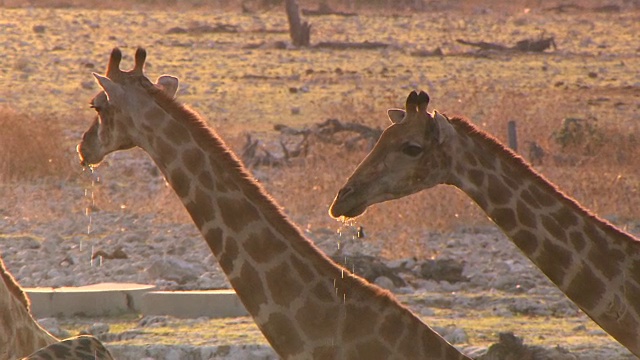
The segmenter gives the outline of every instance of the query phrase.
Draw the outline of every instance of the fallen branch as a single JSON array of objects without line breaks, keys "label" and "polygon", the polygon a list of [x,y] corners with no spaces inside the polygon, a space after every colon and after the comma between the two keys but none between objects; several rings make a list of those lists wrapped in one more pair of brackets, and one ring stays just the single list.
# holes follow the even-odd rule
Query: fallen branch
[{"label": "fallen branch", "polygon": [[365,50],[386,48],[390,46],[390,45],[386,43],[365,41],[360,43],[348,42],[321,42],[313,46],[316,48],[327,48],[331,49],[340,50],[367,49]]},{"label": "fallen branch", "polygon": [[509,51],[532,52],[542,52],[552,47],[557,49],[553,36],[547,38],[541,38],[537,40],[526,39],[517,42],[516,45],[511,47],[500,44],[482,41],[478,42],[474,42],[461,39],[455,40],[460,44],[478,47],[482,50],[499,51]]},{"label": "fallen branch", "polygon": [[[241,157],[246,166],[250,167],[267,166],[275,167],[290,164],[292,159],[306,157],[309,153],[314,140],[325,143],[342,146],[349,150],[354,149],[363,141],[367,143],[367,149],[371,149],[383,131],[378,128],[372,128],[362,124],[341,122],[337,119],[329,119],[311,126],[298,129],[282,124],[276,124],[273,129],[280,132],[280,138],[278,142],[272,141],[268,145],[255,138],[250,134],[246,134],[246,141],[241,152]],[[342,133],[352,133],[356,136],[337,137]],[[300,137],[300,140],[292,140],[291,137]]]}]

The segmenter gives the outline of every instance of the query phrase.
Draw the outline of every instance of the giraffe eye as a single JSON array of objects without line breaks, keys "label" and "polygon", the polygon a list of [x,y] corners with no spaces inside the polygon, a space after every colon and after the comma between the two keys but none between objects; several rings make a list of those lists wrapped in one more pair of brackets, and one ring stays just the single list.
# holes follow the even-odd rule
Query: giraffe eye
[{"label": "giraffe eye", "polygon": [[422,146],[418,145],[414,143],[405,143],[402,148],[402,153],[411,157],[416,157],[422,154],[423,150]]}]

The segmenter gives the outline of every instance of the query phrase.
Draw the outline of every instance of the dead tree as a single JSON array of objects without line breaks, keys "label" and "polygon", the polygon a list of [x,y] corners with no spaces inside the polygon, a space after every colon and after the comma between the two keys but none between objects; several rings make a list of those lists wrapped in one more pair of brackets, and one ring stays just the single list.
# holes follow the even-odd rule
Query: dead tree
[{"label": "dead tree", "polygon": [[300,13],[299,7],[296,0],[286,0],[285,4],[289,26],[290,35],[293,45],[298,47],[309,46],[310,44],[310,33],[311,25],[306,21],[303,22],[301,18]]}]

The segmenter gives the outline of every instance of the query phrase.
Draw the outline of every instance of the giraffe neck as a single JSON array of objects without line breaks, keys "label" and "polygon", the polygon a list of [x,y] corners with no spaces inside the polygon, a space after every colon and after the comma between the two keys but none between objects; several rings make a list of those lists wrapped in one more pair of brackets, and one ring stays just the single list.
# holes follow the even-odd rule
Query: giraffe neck
[{"label": "giraffe neck", "polygon": [[45,330],[34,320],[29,311],[29,304],[26,296],[16,281],[7,270],[1,258],[0,259],[0,359],[14,359],[23,357],[28,355],[42,347],[55,343],[57,340]]},{"label": "giraffe neck", "polygon": [[471,197],[504,232],[562,291],[607,332],[637,355],[640,355],[640,300],[640,242],[636,239],[590,213],[537,173],[519,157],[492,138],[462,119],[453,119],[460,143],[453,164],[453,175],[449,183],[458,187]]},{"label": "giraffe neck", "polygon": [[467,359],[408,310],[398,303],[390,294],[372,286],[333,263],[308,240],[299,231],[283,214],[281,210],[249,175],[238,160],[215,134],[194,114],[177,103],[161,96],[156,101],[165,119],[154,129],[144,134],[146,144],[142,146],[152,157],[187,209],[244,305],[276,352],[284,359],[330,358],[335,359],[368,358],[402,358]]}]

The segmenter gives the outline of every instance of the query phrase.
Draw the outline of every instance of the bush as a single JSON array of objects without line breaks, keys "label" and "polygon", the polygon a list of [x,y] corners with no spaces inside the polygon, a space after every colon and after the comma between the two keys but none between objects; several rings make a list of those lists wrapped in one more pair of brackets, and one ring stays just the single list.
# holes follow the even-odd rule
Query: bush
[{"label": "bush", "polygon": [[9,107],[0,107],[0,155],[0,181],[6,182],[25,181],[47,178],[67,178],[70,174],[70,159],[73,155],[64,147],[64,138],[61,130],[54,125],[60,122],[45,115],[37,118],[26,114],[20,113]]}]

